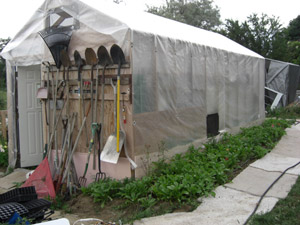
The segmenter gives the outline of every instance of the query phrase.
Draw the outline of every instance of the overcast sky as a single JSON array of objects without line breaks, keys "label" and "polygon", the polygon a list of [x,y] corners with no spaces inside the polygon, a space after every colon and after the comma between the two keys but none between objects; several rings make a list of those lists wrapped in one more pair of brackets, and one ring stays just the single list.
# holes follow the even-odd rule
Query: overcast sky
[{"label": "overcast sky", "polygon": [[[252,13],[259,13],[257,14],[266,13],[269,17],[273,15],[280,18],[281,23],[286,27],[290,21],[300,15],[300,0],[229,0],[214,0],[215,5],[219,6],[221,17],[223,21],[227,18],[235,19],[243,21]],[[23,26],[29,19],[37,8],[42,4],[44,0],[0,0],[1,5],[0,22],[0,38],[13,37]],[[138,10],[145,10],[146,8],[145,4],[158,6],[166,0],[124,0],[129,7],[134,7]],[[99,1],[113,1],[111,0],[96,0]]]}]

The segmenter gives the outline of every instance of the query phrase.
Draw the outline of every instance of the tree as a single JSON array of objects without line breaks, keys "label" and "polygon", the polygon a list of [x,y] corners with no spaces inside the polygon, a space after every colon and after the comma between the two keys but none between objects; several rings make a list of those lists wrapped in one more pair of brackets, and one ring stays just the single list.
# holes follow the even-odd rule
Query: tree
[{"label": "tree", "polygon": [[290,41],[300,41],[300,14],[299,16],[291,21],[290,21],[287,31],[288,29],[288,37]]},{"label": "tree", "polygon": [[251,14],[247,19],[247,20],[241,23],[230,19],[226,19],[225,28],[221,29],[219,32],[224,35],[242,45],[248,48],[265,57],[280,60],[284,60],[286,55],[287,49],[286,33],[279,21],[279,18],[274,17],[269,17],[265,14],[262,14],[260,17],[256,14]]},{"label": "tree", "polygon": [[[0,55],[0,87],[5,87],[6,85],[6,72],[5,61]],[[4,39],[0,38],[0,52],[2,52],[2,51],[7,44],[10,40],[10,38]]]},{"label": "tree", "polygon": [[182,22],[190,25],[208,30],[212,30],[216,28],[221,24],[219,11],[218,7],[215,7],[212,5],[213,1],[211,0],[166,0],[165,5],[158,7],[151,6],[151,7],[147,6],[148,8],[148,12],[167,18]]}]

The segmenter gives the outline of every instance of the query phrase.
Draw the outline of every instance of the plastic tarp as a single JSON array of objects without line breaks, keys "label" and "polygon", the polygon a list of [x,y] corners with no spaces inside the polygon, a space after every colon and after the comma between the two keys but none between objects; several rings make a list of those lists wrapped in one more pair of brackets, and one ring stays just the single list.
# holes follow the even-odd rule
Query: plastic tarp
[{"label": "plastic tarp", "polygon": [[[300,84],[300,66],[298,65],[293,64],[276,60],[266,59],[267,60],[266,67],[267,72],[266,75],[266,87],[270,88],[274,90],[283,94],[281,104],[281,106],[286,106],[296,100],[296,91]],[[265,93],[270,95],[272,94],[270,93]]]},{"label": "plastic tarp", "polygon": [[51,197],[51,199],[55,199],[56,195],[50,170],[49,164],[48,162],[48,158],[46,157],[39,165],[29,177],[21,187],[25,187],[34,186],[36,190],[38,197],[41,198]]},{"label": "plastic tarp", "polygon": [[55,17],[51,18],[53,12],[55,8],[63,11],[79,22],[79,26],[74,29],[69,48],[69,52],[77,50],[83,55],[85,48],[92,47],[95,51],[101,45],[108,47],[115,43],[121,46],[132,69],[133,83],[133,123],[135,155],[142,154],[146,145],[151,146],[150,151],[157,151],[157,144],[161,141],[165,141],[167,149],[180,144],[185,144],[206,136],[206,114],[219,113],[220,121],[220,129],[238,127],[264,117],[264,81],[265,77],[264,58],[257,54],[221,35],[147,13],[132,11],[126,7],[89,0],[82,2],[75,0],[46,0],[20,32],[12,40],[1,54],[14,65],[26,65],[39,64],[43,61],[53,61],[48,50],[37,32],[45,28],[44,26],[46,18],[55,21]]}]

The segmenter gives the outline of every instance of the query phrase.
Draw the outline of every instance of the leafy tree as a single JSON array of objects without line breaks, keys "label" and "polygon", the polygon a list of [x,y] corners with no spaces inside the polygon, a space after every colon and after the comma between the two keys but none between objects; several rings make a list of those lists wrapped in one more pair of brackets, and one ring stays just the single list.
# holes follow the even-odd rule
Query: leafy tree
[{"label": "leafy tree", "polygon": [[300,65],[300,41],[290,41],[288,42],[288,46],[287,61],[288,61],[292,63]]},{"label": "leafy tree", "polygon": [[216,28],[221,24],[219,11],[218,7],[215,7],[212,5],[213,1],[211,0],[166,0],[165,5],[158,7],[152,6],[148,6],[148,12],[167,18],[171,19],[191,25],[197,27],[209,30],[212,30]]},{"label": "leafy tree", "polygon": [[300,41],[300,14],[299,16],[291,21],[290,21],[287,31],[288,29],[288,37],[290,41]]},{"label": "leafy tree", "polygon": [[251,14],[247,19],[247,20],[241,23],[238,21],[227,19],[225,24],[225,28],[221,29],[219,32],[224,35],[242,45],[248,48],[265,57],[274,59],[283,60],[285,59],[285,54],[287,50],[287,46],[286,35],[280,23],[278,18],[274,17],[269,17],[265,14],[262,14],[260,17],[256,14]]},{"label": "leafy tree", "polygon": [[[5,61],[0,55],[0,87],[6,86],[6,74]],[[1,52],[10,40],[10,38],[4,39],[0,38],[0,52]]]}]

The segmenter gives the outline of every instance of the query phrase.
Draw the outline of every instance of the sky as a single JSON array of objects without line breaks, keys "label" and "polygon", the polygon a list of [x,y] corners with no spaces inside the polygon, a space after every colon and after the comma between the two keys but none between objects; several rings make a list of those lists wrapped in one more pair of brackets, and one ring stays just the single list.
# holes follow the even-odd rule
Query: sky
[{"label": "sky", "polygon": [[[243,21],[247,19],[247,17],[253,13],[260,15],[264,13],[270,16],[280,17],[279,18],[284,27],[288,26],[290,20],[295,19],[300,13],[300,0],[228,0],[214,0],[214,4],[219,7],[222,21],[226,19],[233,19]],[[43,2],[45,0],[0,0],[1,9],[0,18],[0,38],[14,37],[15,35],[24,25],[30,18],[36,10]],[[136,8],[138,10],[145,10],[146,8],[145,4],[157,6],[164,4],[165,0],[123,0],[128,7]],[[96,0],[99,1],[113,1],[111,0]]]}]

